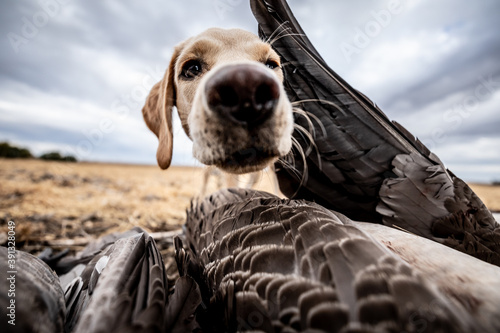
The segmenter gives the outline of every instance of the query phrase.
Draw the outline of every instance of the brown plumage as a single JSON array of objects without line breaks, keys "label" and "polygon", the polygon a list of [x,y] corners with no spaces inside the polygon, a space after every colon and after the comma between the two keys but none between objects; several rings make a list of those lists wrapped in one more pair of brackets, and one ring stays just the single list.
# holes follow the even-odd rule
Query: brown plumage
[{"label": "brown plumage", "polygon": [[[190,258],[189,265],[179,263],[198,283],[202,292],[203,305],[198,311],[197,318],[204,331],[225,332],[243,331],[284,332],[365,332],[388,331],[454,332],[493,332],[500,328],[491,313],[486,318],[470,314],[451,296],[453,292],[444,293],[428,278],[418,273],[419,269],[410,265],[363,231],[353,222],[344,216],[326,209],[316,204],[299,200],[280,199],[263,192],[240,189],[230,189],[218,192],[192,207],[188,213],[185,232],[186,242],[184,249],[177,241],[177,251],[187,251]],[[492,307],[498,306],[499,298],[493,295]],[[448,287],[455,292],[462,289],[457,285]],[[438,250],[442,245],[433,243]],[[481,265],[490,265],[477,261]]]},{"label": "brown plumage", "polygon": [[295,131],[294,136],[305,152],[309,152],[304,160],[297,150],[293,151],[294,168],[288,163],[281,163],[277,174],[282,192],[289,197],[312,200],[360,221],[381,222],[389,226],[397,226],[417,234],[440,242],[493,264],[500,265],[500,227],[480,200],[465,183],[445,168],[441,161],[399,124],[390,121],[380,109],[364,95],[354,89],[330,68],[315,49],[294,17],[285,0],[252,0],[251,6],[258,23],[261,37],[271,42],[273,47],[282,58],[285,88],[290,99],[312,116],[297,114],[295,122],[313,134],[313,142],[300,131]]}]

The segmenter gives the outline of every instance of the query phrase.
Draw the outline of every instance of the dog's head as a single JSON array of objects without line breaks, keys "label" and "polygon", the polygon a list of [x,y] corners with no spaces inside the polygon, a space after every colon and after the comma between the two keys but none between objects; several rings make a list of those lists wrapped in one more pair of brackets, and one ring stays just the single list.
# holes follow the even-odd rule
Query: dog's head
[{"label": "dog's head", "polygon": [[269,44],[262,41],[254,34],[238,29],[225,30],[212,28],[183,42],[176,47],[168,68],[163,79],[152,88],[142,112],[146,123],[159,139],[157,158],[159,166],[164,169],[169,167],[172,155],[172,109],[176,105],[184,130],[193,142],[193,156],[204,164],[216,166],[227,172],[244,173],[262,169],[290,151],[293,126],[292,108],[282,85],[283,77],[279,57]]}]

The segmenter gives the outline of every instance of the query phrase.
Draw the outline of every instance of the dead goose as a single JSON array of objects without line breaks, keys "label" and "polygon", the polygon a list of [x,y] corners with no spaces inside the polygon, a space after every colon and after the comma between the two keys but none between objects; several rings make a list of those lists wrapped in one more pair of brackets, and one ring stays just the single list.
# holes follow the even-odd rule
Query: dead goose
[{"label": "dead goose", "polygon": [[[433,242],[376,224],[352,222],[344,216],[310,202],[280,199],[268,193],[240,189],[221,191],[190,208],[185,225],[186,249],[178,240],[176,258],[181,276],[175,284],[175,291],[169,295],[169,288],[159,251],[151,237],[138,228],[117,237],[103,238],[83,251],[73,262],[76,266],[60,278],[65,291],[64,296],[56,275],[39,258],[17,251],[18,280],[16,286],[17,315],[26,332],[62,332],[87,332],[180,332],[203,331],[319,332],[374,332],[387,331],[452,332],[497,332],[500,328],[500,284],[498,268]],[[6,262],[7,250],[0,247],[0,257]],[[2,288],[2,305],[8,292]],[[86,264],[82,264],[82,257],[91,258]],[[69,258],[63,266],[69,267]],[[362,231],[368,230],[373,237]]]},{"label": "dead goose", "polygon": [[[500,269],[434,242],[393,229],[370,223],[357,223],[311,202],[281,199],[263,192],[240,189],[230,189],[218,192],[192,207],[188,213],[185,232],[187,245],[183,249],[177,243],[178,251],[190,253],[190,264],[180,263],[199,284],[203,297],[203,309],[198,314],[197,318],[204,331],[324,332],[497,332],[500,328]],[[455,262],[463,262],[467,269],[460,265],[454,270]],[[365,233],[363,229],[375,234],[375,238]]]},{"label": "dead goose", "polygon": [[285,0],[251,0],[252,10],[259,24],[259,33],[262,38],[269,41],[281,57],[285,76],[284,85],[290,100],[294,101],[312,116],[306,117],[302,112],[296,115],[295,123],[314,134],[314,142],[305,138],[301,131],[296,131],[294,137],[306,153],[312,146],[316,150],[304,158],[298,152],[294,153],[294,168],[285,162],[278,166],[278,177],[281,189],[288,197],[308,199],[343,213],[356,220],[378,222],[402,228],[416,234],[436,241],[496,265],[500,265],[500,227],[481,201],[465,183],[444,167],[441,161],[399,124],[390,121],[378,107],[364,95],[354,89],[331,69],[326,64],[309,40],[293,15]]}]

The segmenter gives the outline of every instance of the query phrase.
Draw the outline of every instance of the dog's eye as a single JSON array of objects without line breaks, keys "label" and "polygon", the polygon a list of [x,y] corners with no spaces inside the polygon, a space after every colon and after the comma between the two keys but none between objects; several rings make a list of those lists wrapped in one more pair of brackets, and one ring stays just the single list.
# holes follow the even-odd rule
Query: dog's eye
[{"label": "dog's eye", "polygon": [[182,69],[181,74],[184,78],[191,79],[192,79],[199,75],[202,71],[202,67],[201,63],[197,60],[189,60],[183,65]]},{"label": "dog's eye", "polygon": [[273,69],[278,68],[276,67],[280,67],[279,66],[278,62],[274,61],[276,60],[268,59],[265,64],[268,68]]}]

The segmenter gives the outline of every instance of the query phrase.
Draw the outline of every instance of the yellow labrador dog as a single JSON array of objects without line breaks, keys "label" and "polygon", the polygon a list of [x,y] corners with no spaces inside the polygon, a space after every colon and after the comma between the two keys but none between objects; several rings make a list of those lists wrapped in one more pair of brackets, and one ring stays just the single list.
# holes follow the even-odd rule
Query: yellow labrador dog
[{"label": "yellow labrador dog", "polygon": [[179,44],[175,49],[164,78],[153,87],[142,110],[144,119],[149,129],[158,136],[157,162],[162,169],[169,168],[172,156],[172,116],[173,106],[177,108],[184,130],[193,142],[193,155],[203,164],[217,167],[226,172],[238,174],[252,172],[263,169],[290,151],[293,126],[292,107],[283,88],[283,75],[280,65],[280,58],[270,45],[260,40],[255,34],[239,29],[224,29],[212,28]]}]

